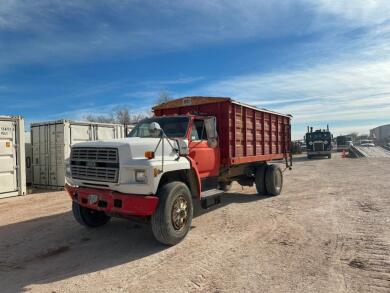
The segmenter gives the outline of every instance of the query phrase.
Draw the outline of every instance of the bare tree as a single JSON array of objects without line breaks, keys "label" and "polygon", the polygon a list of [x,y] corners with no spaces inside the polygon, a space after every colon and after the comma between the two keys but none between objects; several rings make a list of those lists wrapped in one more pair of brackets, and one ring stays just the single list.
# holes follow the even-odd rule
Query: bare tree
[{"label": "bare tree", "polygon": [[149,117],[149,115],[141,113],[137,113],[139,114],[132,115],[131,120],[132,124],[138,123],[141,120]]},{"label": "bare tree", "polygon": [[86,120],[91,122],[106,123],[115,123],[115,119],[113,115],[114,114],[100,115],[96,115],[90,114],[86,116],[85,115],[84,120]]},{"label": "bare tree", "polygon": [[138,123],[141,120],[150,116],[146,113],[140,113],[131,115],[130,112],[130,108],[126,106],[118,106],[112,111],[114,112],[104,115],[95,115],[91,114],[84,117],[84,119],[91,122],[110,123],[117,123],[123,125],[126,132],[128,132],[129,126],[132,124]]},{"label": "bare tree", "polygon": [[125,127],[126,127],[131,124],[131,118],[129,108],[124,106],[120,106],[116,108],[115,113],[116,122],[121,124]]},{"label": "bare tree", "polygon": [[156,105],[157,105],[168,102],[169,101],[173,99],[169,93],[170,92],[165,91],[161,91],[159,94],[158,98],[156,100]]}]

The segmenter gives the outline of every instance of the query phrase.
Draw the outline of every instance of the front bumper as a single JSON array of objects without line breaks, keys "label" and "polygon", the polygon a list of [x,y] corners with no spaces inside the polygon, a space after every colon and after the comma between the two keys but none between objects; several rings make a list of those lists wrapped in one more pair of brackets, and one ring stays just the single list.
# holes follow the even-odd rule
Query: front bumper
[{"label": "front bumper", "polygon": [[[157,196],[152,196],[125,194],[110,190],[90,188],[80,187],[76,187],[66,184],[65,188],[72,200],[83,206],[91,209],[105,212],[109,214],[117,214],[123,216],[148,216],[153,215],[156,209],[159,199]],[[93,202],[89,201],[90,195],[96,196],[97,200]]]},{"label": "front bumper", "polygon": [[325,150],[323,151],[307,151],[307,154],[310,155],[327,155],[331,154],[331,150]]}]

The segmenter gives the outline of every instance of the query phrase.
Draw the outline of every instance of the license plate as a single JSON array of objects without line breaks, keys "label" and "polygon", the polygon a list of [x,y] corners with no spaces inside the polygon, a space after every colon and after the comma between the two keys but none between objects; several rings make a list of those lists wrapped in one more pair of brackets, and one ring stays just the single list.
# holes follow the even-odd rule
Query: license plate
[{"label": "license plate", "polygon": [[95,204],[98,200],[98,195],[90,194],[92,195],[88,195],[88,204]]}]

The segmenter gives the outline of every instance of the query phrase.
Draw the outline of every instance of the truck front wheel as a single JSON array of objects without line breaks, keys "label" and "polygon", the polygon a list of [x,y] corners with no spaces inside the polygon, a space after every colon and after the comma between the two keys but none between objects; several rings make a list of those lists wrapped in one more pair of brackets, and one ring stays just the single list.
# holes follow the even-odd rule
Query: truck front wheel
[{"label": "truck front wheel", "polygon": [[111,217],[107,215],[103,212],[94,210],[81,206],[78,203],[74,202],[72,204],[72,209],[74,217],[81,225],[93,228],[105,225],[110,219]]},{"label": "truck front wheel", "polygon": [[274,196],[278,195],[281,193],[283,185],[283,174],[280,168],[276,165],[272,164],[267,167],[265,177],[266,189],[268,194]]},{"label": "truck front wheel", "polygon": [[176,181],[168,183],[162,187],[158,193],[159,201],[155,214],[151,218],[151,223],[153,234],[158,241],[166,245],[174,245],[180,242],[187,234],[191,226],[193,214],[193,208],[190,190],[188,189],[187,185],[181,182]]}]

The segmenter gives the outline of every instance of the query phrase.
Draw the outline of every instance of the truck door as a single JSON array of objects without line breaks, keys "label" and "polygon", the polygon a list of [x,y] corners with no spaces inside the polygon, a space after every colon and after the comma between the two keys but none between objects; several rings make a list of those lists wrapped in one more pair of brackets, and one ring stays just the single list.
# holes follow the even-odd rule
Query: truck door
[{"label": "truck door", "polygon": [[189,150],[189,156],[196,162],[199,174],[202,180],[202,190],[208,190],[206,189],[216,188],[218,183],[218,179],[220,164],[220,150],[218,145],[215,121],[215,117],[208,117],[200,119],[196,118],[192,121],[192,126],[190,135]]}]

